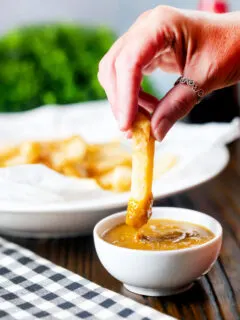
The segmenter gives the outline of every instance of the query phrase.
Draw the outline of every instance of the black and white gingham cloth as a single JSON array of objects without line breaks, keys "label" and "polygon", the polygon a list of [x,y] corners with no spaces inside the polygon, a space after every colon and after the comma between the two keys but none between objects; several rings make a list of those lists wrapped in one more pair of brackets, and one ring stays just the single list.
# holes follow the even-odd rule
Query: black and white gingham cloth
[{"label": "black and white gingham cloth", "polygon": [[67,319],[71,320],[78,319],[119,319],[136,320],[140,319],[145,320],[170,320],[171,318],[121,295],[106,289],[48,261],[19,246],[0,238],[0,319],[21,319],[25,320],[34,319]]}]

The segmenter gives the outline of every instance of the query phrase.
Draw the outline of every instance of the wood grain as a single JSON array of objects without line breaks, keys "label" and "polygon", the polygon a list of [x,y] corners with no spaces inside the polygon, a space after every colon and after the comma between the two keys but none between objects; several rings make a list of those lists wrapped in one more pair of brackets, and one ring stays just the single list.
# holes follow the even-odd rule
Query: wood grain
[{"label": "wood grain", "polygon": [[155,298],[140,296],[131,293],[124,289],[120,283],[109,275],[102,266],[97,258],[93,243],[92,236],[55,240],[42,240],[20,239],[12,238],[10,239],[46,258],[107,288],[113,290],[133,299],[179,319],[188,320],[240,320],[240,140],[230,145],[231,159],[229,165],[218,177],[200,187],[194,189],[177,196],[172,197],[156,203],[155,205],[164,206],[163,205],[189,208],[194,209],[208,213],[220,221],[224,229],[224,239],[220,257],[217,262],[208,275],[199,280],[190,291],[183,294],[171,297]]}]

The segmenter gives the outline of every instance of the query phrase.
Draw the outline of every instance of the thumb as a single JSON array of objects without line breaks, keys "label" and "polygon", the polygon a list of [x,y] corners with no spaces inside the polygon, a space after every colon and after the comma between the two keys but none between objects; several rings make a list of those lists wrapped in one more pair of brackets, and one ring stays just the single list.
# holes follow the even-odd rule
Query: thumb
[{"label": "thumb", "polygon": [[197,96],[195,92],[189,87],[185,85],[179,84],[174,87],[165,95],[163,99],[160,100],[153,114],[151,122],[152,132],[155,138],[159,141],[163,140],[163,139],[169,130],[174,124],[178,120],[185,116],[193,107],[197,102]]}]

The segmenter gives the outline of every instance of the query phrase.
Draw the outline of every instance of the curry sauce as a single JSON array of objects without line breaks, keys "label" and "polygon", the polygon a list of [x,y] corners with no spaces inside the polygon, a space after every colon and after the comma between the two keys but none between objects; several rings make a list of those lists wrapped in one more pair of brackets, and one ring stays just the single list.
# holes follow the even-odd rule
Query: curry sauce
[{"label": "curry sauce", "polygon": [[214,238],[214,234],[205,227],[187,222],[162,219],[152,219],[146,224],[144,226],[137,230],[130,226],[125,224],[121,224],[105,232],[102,237],[105,241],[114,245],[127,248],[142,250],[175,250],[189,248],[203,244]]}]

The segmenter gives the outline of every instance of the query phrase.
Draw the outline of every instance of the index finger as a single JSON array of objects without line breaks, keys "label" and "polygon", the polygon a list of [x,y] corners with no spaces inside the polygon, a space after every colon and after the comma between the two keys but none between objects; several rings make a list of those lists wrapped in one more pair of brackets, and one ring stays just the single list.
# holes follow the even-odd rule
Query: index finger
[{"label": "index finger", "polygon": [[142,71],[145,65],[149,64],[157,53],[164,41],[156,36],[155,32],[149,33],[149,30],[144,30],[141,26],[133,31],[125,40],[125,42],[115,60],[116,84],[116,97],[115,102],[117,105],[116,107],[119,111],[118,120],[120,128],[123,131],[129,130],[136,115],[138,108],[138,96],[143,75]]}]

